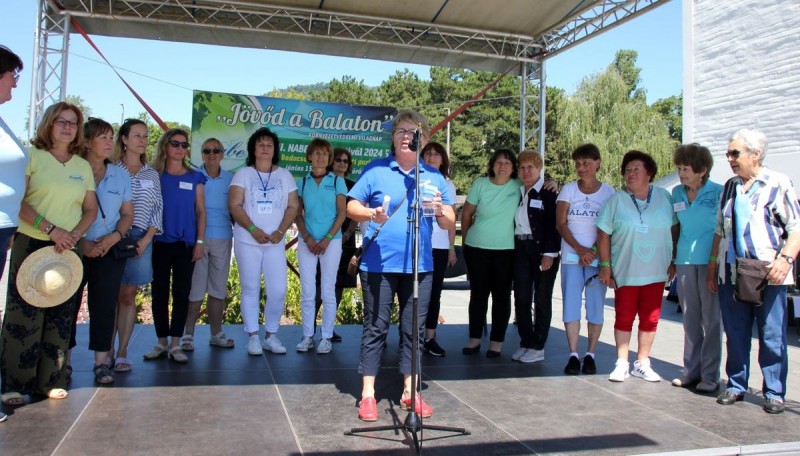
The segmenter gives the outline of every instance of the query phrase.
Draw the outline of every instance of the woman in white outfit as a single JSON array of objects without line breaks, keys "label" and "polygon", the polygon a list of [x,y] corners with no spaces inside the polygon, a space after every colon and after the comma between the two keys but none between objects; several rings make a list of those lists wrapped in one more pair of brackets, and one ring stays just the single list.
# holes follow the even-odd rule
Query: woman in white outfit
[{"label": "woman in white outfit", "polygon": [[[287,351],[277,336],[287,288],[287,269],[285,251],[285,233],[294,221],[299,205],[295,180],[289,171],[277,166],[280,159],[280,144],[278,136],[265,127],[254,132],[248,140],[246,166],[235,174],[229,189],[229,210],[236,223],[234,227],[234,252],[238,265],[242,290],[241,309],[245,331],[249,334],[248,353],[252,355],[261,355],[262,349],[281,354]],[[263,271],[267,297],[265,308],[265,340],[258,341],[260,286]]]}]

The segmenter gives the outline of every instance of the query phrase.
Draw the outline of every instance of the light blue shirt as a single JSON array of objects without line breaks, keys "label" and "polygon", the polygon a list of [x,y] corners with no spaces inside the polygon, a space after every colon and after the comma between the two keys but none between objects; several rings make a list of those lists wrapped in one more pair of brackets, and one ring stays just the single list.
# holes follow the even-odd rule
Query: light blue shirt
[{"label": "light blue shirt", "polygon": [[[310,172],[297,183],[299,197],[302,198],[304,211],[303,218],[307,231],[315,241],[321,241],[330,232],[337,215],[336,199],[338,195],[347,195],[347,189],[343,178],[338,178],[331,171],[323,177],[318,185]],[[336,230],[334,239],[341,238],[341,230]]]},{"label": "light blue shirt", "polygon": [[198,170],[207,177],[204,189],[206,216],[206,222],[205,239],[223,239],[227,240],[232,238],[232,222],[228,207],[228,201],[229,187],[233,177],[233,173],[220,169],[219,177],[213,178],[207,174],[204,166]]},{"label": "light blue shirt", "polygon": [[723,186],[709,180],[702,186],[693,202],[689,203],[684,184],[673,188],[672,192],[673,202],[673,208],[680,224],[680,235],[678,239],[675,264],[706,265],[709,259],[716,227],[717,214]]},{"label": "light blue shirt", "polygon": [[114,231],[121,217],[120,210],[123,202],[132,201],[131,184],[130,175],[118,166],[112,164],[108,164],[106,169],[105,176],[96,188],[96,195],[99,201],[97,217],[87,231],[85,238],[90,241],[94,241],[101,237]]},{"label": "light blue shirt", "polygon": [[672,205],[671,196],[665,189],[653,185],[650,201],[637,200],[635,205],[630,195],[626,190],[619,190],[607,200],[597,220],[597,228],[611,236],[611,255],[613,275],[618,286],[642,286],[667,280],[667,270],[671,261],[673,246],[671,232],[672,225],[676,222]]},{"label": "light blue shirt", "polygon": [[[398,213],[390,217],[375,240],[375,245],[366,248],[366,238],[373,236],[377,225],[371,222],[365,234],[365,251],[362,258],[361,270],[368,272],[401,273],[412,273],[413,239],[408,220],[413,214],[413,205],[416,188],[413,169],[407,174],[402,171],[393,154],[387,157],[373,160],[348,194],[349,197],[366,204],[370,209],[382,206],[385,194],[391,198],[388,214],[392,214],[399,205]],[[429,272],[433,270],[432,249],[432,224],[436,222],[434,217],[422,217],[420,221],[419,272]],[[441,194],[443,205],[455,205],[455,199],[443,175],[433,168],[420,161],[420,182],[436,187]],[[402,198],[406,193],[408,198]]]}]

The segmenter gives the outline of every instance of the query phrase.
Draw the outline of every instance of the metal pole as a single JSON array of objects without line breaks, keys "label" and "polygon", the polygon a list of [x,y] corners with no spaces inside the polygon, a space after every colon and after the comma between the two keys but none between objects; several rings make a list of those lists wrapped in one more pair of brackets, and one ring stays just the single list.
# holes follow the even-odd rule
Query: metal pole
[{"label": "metal pole", "polygon": [[[447,121],[446,140],[446,150],[449,158],[450,154],[450,125],[451,121]],[[447,112],[448,118],[451,114],[451,108],[447,107]]]},{"label": "metal pole", "polygon": [[527,81],[528,77],[527,73],[529,65],[524,63],[520,65],[521,78],[520,83],[520,144],[519,149],[520,151],[525,150],[525,146],[527,135],[526,129],[527,105]]},{"label": "metal pole", "polygon": [[539,111],[539,152],[544,160],[545,153],[546,113],[546,74],[545,59],[541,57],[540,66],[540,75]]}]

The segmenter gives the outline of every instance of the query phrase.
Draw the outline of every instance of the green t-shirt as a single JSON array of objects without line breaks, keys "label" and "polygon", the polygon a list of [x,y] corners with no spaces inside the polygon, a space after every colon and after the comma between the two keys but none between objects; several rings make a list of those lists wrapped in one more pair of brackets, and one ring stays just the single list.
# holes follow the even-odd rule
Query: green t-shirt
[{"label": "green t-shirt", "polygon": [[511,179],[503,185],[493,184],[488,177],[481,177],[474,182],[465,200],[476,207],[474,221],[469,229],[465,243],[472,247],[493,250],[514,250],[514,215],[520,199],[519,189],[521,182],[517,179]]},{"label": "green t-shirt", "polygon": [[[77,155],[71,157],[67,163],[62,164],[48,152],[35,148],[30,148],[30,161],[26,170],[29,181],[24,198],[25,202],[56,226],[67,231],[73,230],[80,220],[83,214],[82,205],[87,192],[95,190],[93,173],[88,162]],[[38,230],[24,220],[20,219],[19,231],[33,238],[43,240],[49,240],[49,236]]]},{"label": "green t-shirt", "polygon": [[624,190],[619,190],[607,200],[597,220],[597,228],[611,236],[611,256],[614,278],[618,286],[641,286],[668,280],[667,271],[670,264],[673,246],[671,232],[671,228],[677,221],[673,211],[671,196],[665,189],[652,185],[652,193],[650,202],[639,200],[634,204],[630,194]]}]

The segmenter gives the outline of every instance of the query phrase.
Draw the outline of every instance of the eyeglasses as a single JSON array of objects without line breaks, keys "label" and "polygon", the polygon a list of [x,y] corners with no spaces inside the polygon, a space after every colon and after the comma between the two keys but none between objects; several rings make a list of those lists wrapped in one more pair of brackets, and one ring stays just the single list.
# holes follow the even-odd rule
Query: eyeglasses
[{"label": "eyeglasses", "polygon": [[20,78],[20,74],[19,72],[15,72],[13,76],[13,79],[15,84],[18,83],[18,82]]},{"label": "eyeglasses", "polygon": [[176,140],[171,140],[167,143],[173,147],[179,147],[183,149],[188,149],[189,147],[189,143],[187,142],[180,142]]},{"label": "eyeglasses", "polygon": [[397,129],[393,134],[399,137],[403,137],[407,135],[412,136],[416,133],[416,129],[408,129],[410,130],[402,129]]},{"label": "eyeglasses", "polygon": [[210,148],[204,148],[206,149],[202,149],[202,153],[206,155],[211,154],[220,154],[224,151],[222,149],[218,148],[208,149]]},{"label": "eyeglasses", "polygon": [[735,149],[725,153],[726,158],[731,159],[729,158],[738,159],[742,153],[741,151]]},{"label": "eyeglasses", "polygon": [[427,150],[429,151],[425,151],[424,155],[427,156],[440,156],[442,155],[438,152],[434,150]]},{"label": "eyeglasses", "polygon": [[334,162],[344,164],[349,164],[349,160],[344,158],[338,158],[334,160]]},{"label": "eyeglasses", "polygon": [[78,123],[64,119],[60,118],[59,118],[54,121],[54,124],[62,128],[76,128],[78,125]]}]

